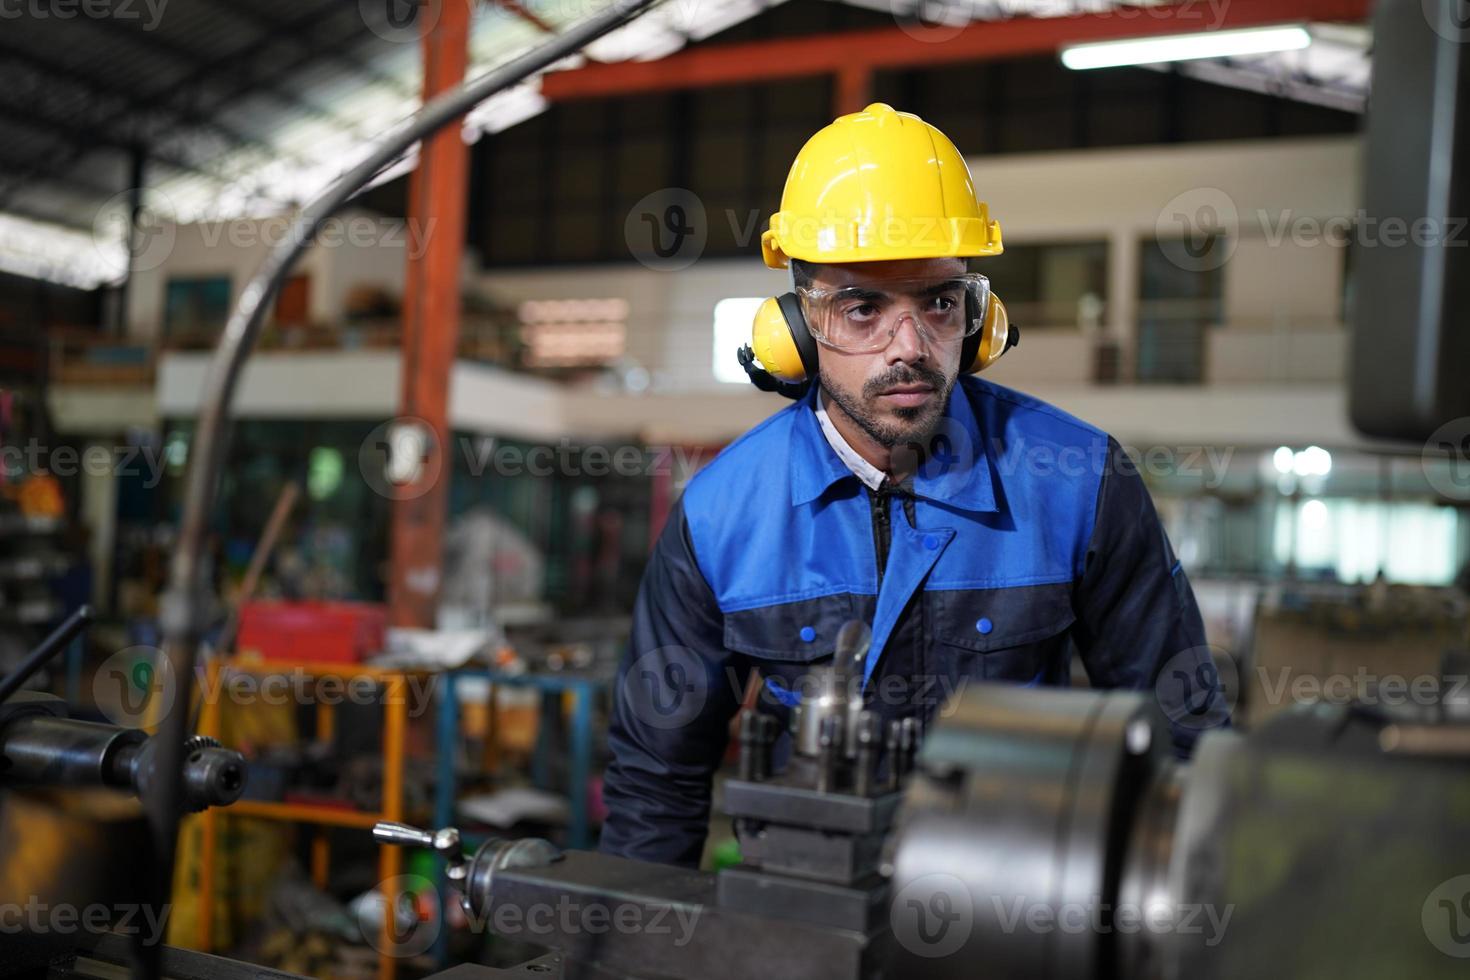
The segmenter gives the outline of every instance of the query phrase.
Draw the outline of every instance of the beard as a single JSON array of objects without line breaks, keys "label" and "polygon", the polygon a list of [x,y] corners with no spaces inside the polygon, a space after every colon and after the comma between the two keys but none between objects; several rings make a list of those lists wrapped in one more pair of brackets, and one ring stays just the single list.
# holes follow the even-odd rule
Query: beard
[{"label": "beard", "polygon": [[[957,379],[927,368],[900,364],[883,374],[864,383],[861,393],[855,393],[830,383],[819,375],[822,389],[853,421],[867,436],[886,449],[909,445],[922,446],[942,415]],[[924,383],[934,389],[935,396],[922,406],[892,408],[889,412],[893,418],[881,417],[876,401],[884,390],[897,385]]]}]

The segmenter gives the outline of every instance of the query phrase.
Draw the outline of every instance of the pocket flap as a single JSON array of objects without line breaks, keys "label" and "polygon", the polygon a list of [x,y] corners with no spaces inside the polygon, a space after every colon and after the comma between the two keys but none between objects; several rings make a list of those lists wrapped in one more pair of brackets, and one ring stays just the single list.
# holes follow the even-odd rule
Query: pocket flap
[{"label": "pocket flap", "polygon": [[1053,637],[1069,628],[1076,619],[1072,608],[1070,583],[1048,585],[986,590],[961,590],[930,593],[931,625],[935,640],[967,649],[983,652],[1035,643]]},{"label": "pocket flap", "polygon": [[861,617],[854,596],[844,594],[738,611],[725,614],[724,645],[728,649],[771,661],[808,663],[834,654],[837,634],[848,620]]}]

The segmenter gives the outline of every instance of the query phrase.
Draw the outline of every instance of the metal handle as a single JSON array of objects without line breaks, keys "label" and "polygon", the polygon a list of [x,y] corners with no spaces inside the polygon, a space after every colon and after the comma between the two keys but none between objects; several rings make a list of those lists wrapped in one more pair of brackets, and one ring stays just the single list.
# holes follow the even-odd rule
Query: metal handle
[{"label": "metal handle", "polygon": [[404,846],[418,846],[434,848],[435,844],[433,833],[403,823],[387,821],[380,821],[374,825],[372,833],[376,842]]},{"label": "metal handle", "polygon": [[380,843],[401,846],[418,846],[432,849],[446,859],[446,875],[453,881],[461,881],[466,874],[467,866],[461,844],[460,830],[451,827],[432,831],[424,830],[401,822],[381,821],[375,824],[372,831],[375,840]]}]

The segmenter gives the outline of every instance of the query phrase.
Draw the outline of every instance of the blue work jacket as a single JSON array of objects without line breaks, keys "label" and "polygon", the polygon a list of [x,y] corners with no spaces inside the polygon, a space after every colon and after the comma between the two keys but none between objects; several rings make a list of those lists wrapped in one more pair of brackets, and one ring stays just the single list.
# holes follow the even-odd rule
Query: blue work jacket
[{"label": "blue work jacket", "polygon": [[[1209,674],[1210,658],[1196,601],[1132,461],[1107,434],[1041,401],[968,375],[956,385],[917,473],[894,492],[864,487],[827,442],[815,414],[816,389],[730,444],[689,482],[653,549],[636,601],[630,647],[620,668],[610,726],[602,850],[639,860],[696,865],[707,833],[711,779],[727,747],[728,727],[755,668],[763,679],[762,709],[783,716],[819,664],[833,655],[836,632],[851,618],[872,624],[863,695],[885,721],[915,715],[927,727],[946,700],[972,681],[1068,685],[1075,652],[1096,688],[1157,689],[1179,753],[1186,754],[1199,730],[1226,721],[1218,690],[1188,683]],[[1160,684],[1165,666],[1185,684]]]}]

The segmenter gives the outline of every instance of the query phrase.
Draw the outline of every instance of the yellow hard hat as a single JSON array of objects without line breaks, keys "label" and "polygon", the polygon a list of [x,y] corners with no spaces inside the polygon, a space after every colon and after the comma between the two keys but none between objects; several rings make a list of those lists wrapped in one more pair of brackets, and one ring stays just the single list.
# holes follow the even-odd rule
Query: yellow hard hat
[{"label": "yellow hard hat", "polygon": [[990,219],[988,206],[978,199],[968,167],[953,143],[938,129],[914,115],[877,102],[859,112],[841,116],[811,137],[796,157],[785,185],[780,208],[760,240],[764,259],[770,268],[785,268],[791,258],[820,263],[836,263],[904,259],[989,256],[1002,253],[1001,225]]}]

